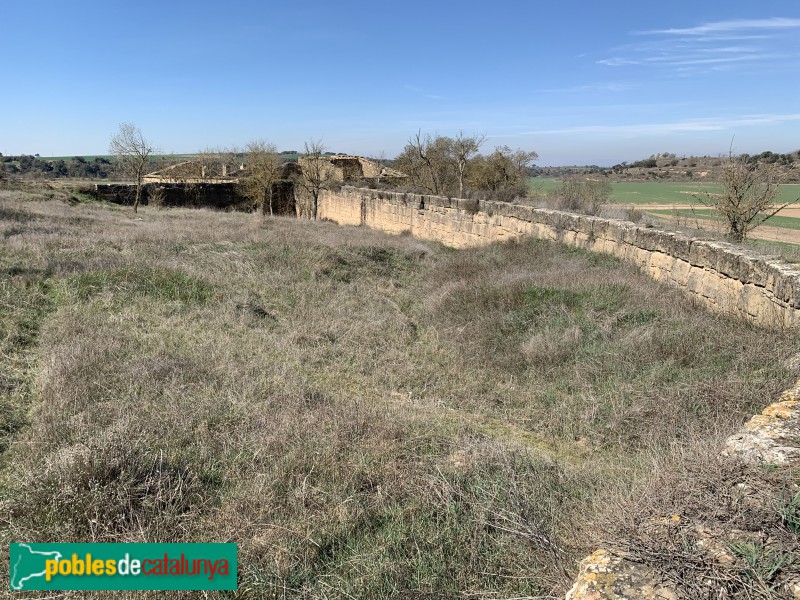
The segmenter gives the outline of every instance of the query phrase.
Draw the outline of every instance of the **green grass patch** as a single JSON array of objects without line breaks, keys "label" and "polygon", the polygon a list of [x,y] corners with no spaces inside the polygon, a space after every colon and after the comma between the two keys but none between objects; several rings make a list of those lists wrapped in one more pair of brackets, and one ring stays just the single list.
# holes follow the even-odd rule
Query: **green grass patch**
[{"label": "green grass patch", "polygon": [[198,278],[177,270],[145,268],[125,268],[103,271],[82,273],[69,278],[64,282],[63,291],[67,296],[72,296],[83,302],[101,294],[109,294],[114,302],[124,302],[131,297],[143,297],[162,302],[177,302],[186,304],[203,305],[213,299],[214,291],[210,285]]},{"label": "green grass patch", "polygon": [[36,364],[36,348],[40,330],[47,317],[55,308],[52,282],[44,269],[34,267],[24,261],[25,256],[14,256],[0,252],[0,317],[0,354],[4,368],[0,369],[0,456],[6,451],[17,432],[28,423],[28,413],[33,395],[33,369]]},{"label": "green grass patch", "polygon": [[392,249],[370,246],[364,247],[349,247],[326,253],[318,264],[317,273],[326,278],[342,283],[348,283],[369,276],[379,276],[398,279],[413,266],[416,259],[412,256]]},{"label": "green grass patch", "polygon": [[800,244],[770,240],[763,240],[755,238],[750,238],[743,244],[748,248],[752,249],[760,253],[779,257],[780,259],[790,263],[796,263],[800,262]]},{"label": "green grass patch", "polygon": [[[612,184],[614,201],[621,204],[649,204],[702,205],[696,196],[706,193],[719,193],[721,189],[718,184],[711,182],[704,183],[642,182],[622,182]],[[775,204],[781,204],[790,202],[800,197],[800,186],[793,184],[780,185]]]},{"label": "green grass patch", "polygon": [[36,217],[27,211],[6,207],[0,206],[0,219],[20,223],[24,223],[36,219]]},{"label": "green grass patch", "polygon": [[529,190],[534,193],[538,192],[547,193],[561,187],[561,180],[556,178],[531,177],[528,178]]},{"label": "green grass patch", "polygon": [[583,304],[586,294],[557,288],[542,288],[534,287],[529,289],[525,293],[525,297],[530,306],[535,310],[540,310],[546,308],[550,308],[556,305],[572,308],[577,308]]}]

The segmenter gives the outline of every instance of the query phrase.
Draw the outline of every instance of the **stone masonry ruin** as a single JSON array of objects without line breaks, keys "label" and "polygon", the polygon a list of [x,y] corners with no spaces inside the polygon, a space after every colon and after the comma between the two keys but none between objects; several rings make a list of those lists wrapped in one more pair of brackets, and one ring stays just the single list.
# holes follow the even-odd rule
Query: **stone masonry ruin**
[{"label": "stone masonry ruin", "polygon": [[[146,205],[150,203],[151,190],[158,189],[158,198],[165,207],[200,207],[218,210],[237,210],[248,211],[253,209],[253,202],[241,194],[238,185],[248,174],[247,165],[230,157],[226,160],[197,160],[185,161],[145,175],[143,179],[144,193],[142,204]],[[374,160],[359,156],[337,154],[324,156],[326,167],[326,178],[339,184],[347,182],[369,180],[396,183],[405,179],[406,175]],[[281,177],[272,187],[273,210],[276,215],[300,216],[297,197],[301,191],[296,189],[293,178],[299,175],[304,160],[301,156],[298,163],[286,162]],[[95,196],[119,204],[132,204],[132,184],[119,183],[115,184],[95,184],[94,191]]]},{"label": "stone masonry ruin", "polygon": [[636,265],[653,278],[678,288],[710,309],[737,316],[765,327],[800,327],[800,269],[786,263],[756,254],[727,243],[694,239],[679,233],[667,232],[616,219],[608,219],[497,201],[481,201],[343,187],[340,191],[325,191],[320,198],[319,217],[345,225],[362,225],[395,234],[407,233],[420,238],[440,241],[446,245],[461,248],[532,236],[611,255]]}]

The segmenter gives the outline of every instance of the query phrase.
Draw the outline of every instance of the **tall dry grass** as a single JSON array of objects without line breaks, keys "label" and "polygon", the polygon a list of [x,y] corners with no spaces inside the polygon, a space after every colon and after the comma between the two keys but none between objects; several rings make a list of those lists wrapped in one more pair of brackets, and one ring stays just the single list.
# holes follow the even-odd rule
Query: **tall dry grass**
[{"label": "tall dry grass", "polygon": [[390,237],[366,229],[198,210],[139,211],[91,203],[70,204],[20,191],[0,193],[1,338],[2,480],[0,494],[3,547],[10,541],[231,541],[239,543],[241,597],[546,597],[563,593],[580,557],[605,535],[601,522],[619,520],[624,503],[652,488],[653,465],[676,465],[682,448],[714,445],[784,388],[793,376],[782,360],[799,350],[795,336],[758,329],[709,313],[615,260],[537,241],[460,251],[406,237]]}]

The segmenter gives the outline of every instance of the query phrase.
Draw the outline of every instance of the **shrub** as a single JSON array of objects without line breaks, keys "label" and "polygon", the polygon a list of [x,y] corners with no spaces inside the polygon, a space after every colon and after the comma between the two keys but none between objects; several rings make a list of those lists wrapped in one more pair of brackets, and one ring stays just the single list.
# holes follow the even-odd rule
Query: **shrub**
[{"label": "shrub", "polygon": [[591,215],[598,215],[602,207],[610,201],[612,190],[611,184],[607,180],[590,179],[577,175],[563,177],[560,187],[553,192],[557,207],[563,210],[578,212]]},{"label": "shrub", "polygon": [[720,183],[722,190],[719,194],[709,192],[694,196],[702,203],[718,212],[727,224],[729,237],[734,241],[740,242],[747,238],[749,232],[765,222],[784,208],[800,200],[800,197],[775,207],[774,203],[779,191],[779,174],[774,164],[749,161],[746,157],[737,157],[729,156],[722,164]]},{"label": "shrub", "polygon": [[148,205],[159,208],[164,207],[166,196],[166,190],[163,186],[156,184],[149,184],[145,186],[145,191],[147,199]]}]

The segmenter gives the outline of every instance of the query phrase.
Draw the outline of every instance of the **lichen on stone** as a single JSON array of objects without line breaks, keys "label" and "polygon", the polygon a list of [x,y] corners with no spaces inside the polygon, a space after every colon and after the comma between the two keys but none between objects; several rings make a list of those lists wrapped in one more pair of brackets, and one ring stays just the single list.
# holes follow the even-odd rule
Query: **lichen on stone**
[{"label": "lichen on stone", "polygon": [[[631,555],[599,549],[581,562],[578,575],[573,586],[566,595],[566,600],[677,600],[690,597],[682,588],[667,581],[650,565]],[[759,414],[752,417],[738,432],[727,439],[722,454],[751,465],[787,466],[800,465],[800,381],[782,394],[779,401],[768,406]],[[644,524],[641,531],[652,541],[668,538],[677,531],[683,543],[697,550],[709,565],[715,565],[724,572],[737,569],[742,560],[735,551],[735,547],[767,548],[780,547],[780,541],[772,538],[768,532],[742,530],[721,524],[713,525],[677,514],[667,515],[655,516]],[[756,512],[773,501],[758,493],[758,482],[746,480],[735,483],[734,490],[742,505],[748,510]],[[793,572],[780,574],[774,582],[775,590],[780,588],[787,598],[800,599],[800,578]],[[708,585],[715,586],[713,580],[709,580]]]},{"label": "lichen on stone", "polygon": [[728,438],[722,455],[737,457],[746,462],[755,464],[778,465],[786,465],[800,460],[800,383],[782,394],[780,401],[770,405],[759,414],[751,418],[740,431]]},{"label": "lichen on stone", "polygon": [[566,600],[679,600],[684,597],[669,584],[665,582],[653,571],[646,566],[626,559],[624,554],[613,553],[604,549],[599,549],[581,562],[579,575],[570,591],[566,595]]}]

